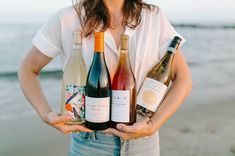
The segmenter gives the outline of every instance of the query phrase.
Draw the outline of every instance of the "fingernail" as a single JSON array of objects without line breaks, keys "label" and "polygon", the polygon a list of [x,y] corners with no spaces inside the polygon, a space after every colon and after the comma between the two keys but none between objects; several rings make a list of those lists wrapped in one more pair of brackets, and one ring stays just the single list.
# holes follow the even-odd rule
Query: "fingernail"
[{"label": "fingernail", "polygon": [[121,125],[117,125],[117,129],[120,130],[122,129],[122,126]]}]

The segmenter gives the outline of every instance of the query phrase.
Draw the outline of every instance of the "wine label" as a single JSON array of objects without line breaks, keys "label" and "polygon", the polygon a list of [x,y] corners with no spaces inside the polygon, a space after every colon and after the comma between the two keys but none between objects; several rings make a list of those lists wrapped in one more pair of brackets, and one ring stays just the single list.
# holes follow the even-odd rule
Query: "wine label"
[{"label": "wine label", "polygon": [[78,120],[86,118],[85,117],[85,87],[80,87],[76,85],[67,85],[66,88],[66,95],[65,108],[65,112],[66,114],[70,114],[72,115],[74,120]]},{"label": "wine label", "polygon": [[86,106],[85,113],[85,117],[87,121],[95,123],[100,123],[109,121],[110,113],[110,97],[102,98],[96,98],[85,96],[85,102],[86,100],[85,108]]},{"label": "wine label", "polygon": [[153,111],[151,112],[155,112],[160,104],[160,103],[162,100],[167,89],[167,86],[157,81],[150,78],[146,78],[144,81],[143,86],[141,88],[137,97],[137,104],[147,109]]},{"label": "wine label", "polygon": [[130,92],[128,91],[112,90],[112,103],[111,116],[111,120],[115,122],[130,122]]}]

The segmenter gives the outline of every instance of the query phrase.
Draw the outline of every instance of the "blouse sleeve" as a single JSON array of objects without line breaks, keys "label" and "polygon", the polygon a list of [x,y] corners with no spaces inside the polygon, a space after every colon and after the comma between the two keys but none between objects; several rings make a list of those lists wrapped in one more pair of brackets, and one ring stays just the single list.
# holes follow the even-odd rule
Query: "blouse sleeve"
[{"label": "blouse sleeve", "polygon": [[41,52],[47,56],[53,58],[54,58],[60,54],[63,53],[62,47],[61,32],[61,25],[59,13],[58,12],[51,16],[47,22],[37,33],[34,37],[32,41],[33,45]]},{"label": "blouse sleeve", "polygon": [[168,46],[170,45],[170,43],[174,37],[175,36],[179,36],[182,40],[180,46],[185,42],[185,41],[184,37],[177,32],[176,31],[173,27],[169,22],[167,18],[164,13],[163,13],[161,9],[160,8],[158,13],[160,25],[159,44],[159,52],[158,56],[160,60],[164,55],[167,50]]}]

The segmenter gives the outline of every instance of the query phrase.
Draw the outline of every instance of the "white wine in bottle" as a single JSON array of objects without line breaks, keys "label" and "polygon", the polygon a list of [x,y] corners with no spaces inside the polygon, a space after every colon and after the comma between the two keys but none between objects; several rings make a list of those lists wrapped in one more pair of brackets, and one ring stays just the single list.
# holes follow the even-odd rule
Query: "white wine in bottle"
[{"label": "white wine in bottle", "polygon": [[142,115],[147,117],[151,117],[158,108],[163,99],[168,87],[170,83],[171,72],[172,64],[174,57],[175,53],[181,42],[181,38],[177,36],[175,36],[170,45],[166,53],[159,63],[154,66],[148,73],[138,94],[137,99],[137,104],[136,108],[138,113]]},{"label": "white wine in bottle", "polygon": [[74,117],[73,118],[71,122],[67,122],[66,124],[83,124],[85,121],[85,87],[87,75],[87,70],[86,72],[85,64],[82,57],[82,36],[81,31],[77,30],[75,30],[73,36],[74,34],[73,48],[72,53],[67,64],[63,73],[62,84],[62,88],[61,109],[61,114],[70,114]]}]

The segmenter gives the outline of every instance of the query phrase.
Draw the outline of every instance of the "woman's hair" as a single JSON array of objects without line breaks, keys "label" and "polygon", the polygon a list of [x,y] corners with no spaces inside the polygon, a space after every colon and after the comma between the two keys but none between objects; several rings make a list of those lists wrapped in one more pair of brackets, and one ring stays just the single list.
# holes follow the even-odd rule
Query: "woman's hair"
[{"label": "woman's hair", "polygon": [[[80,0],[80,3],[75,0],[73,0],[74,7],[76,10],[80,19],[83,31],[83,36],[87,37],[88,36],[92,34],[97,28],[102,31],[104,31],[108,29],[111,25],[111,17],[110,13],[108,9],[105,5],[103,1],[104,0]],[[127,26],[133,29],[137,27],[140,24],[141,20],[141,12],[143,7],[147,8],[147,9],[151,10],[151,5],[142,2],[142,0],[125,0],[124,3],[122,11],[123,16],[122,23],[123,26]]]}]

